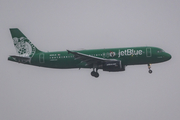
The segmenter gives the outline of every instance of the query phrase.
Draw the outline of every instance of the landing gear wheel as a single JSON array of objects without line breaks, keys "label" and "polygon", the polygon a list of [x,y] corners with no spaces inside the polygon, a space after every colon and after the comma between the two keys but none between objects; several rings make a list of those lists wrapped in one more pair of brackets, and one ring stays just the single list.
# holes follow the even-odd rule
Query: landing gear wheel
[{"label": "landing gear wheel", "polygon": [[96,78],[100,77],[99,76],[97,65],[98,64],[93,64],[93,71],[91,73],[92,76]]},{"label": "landing gear wheel", "polygon": [[149,70],[150,75],[152,72],[152,70]]},{"label": "landing gear wheel", "polygon": [[98,78],[99,77],[99,73],[97,72],[96,71],[94,77]]},{"label": "landing gear wheel", "polygon": [[93,77],[98,78],[99,77],[99,73],[94,71],[92,71],[91,74]]},{"label": "landing gear wheel", "polygon": [[95,71],[92,71],[91,74],[93,77],[95,75]]}]

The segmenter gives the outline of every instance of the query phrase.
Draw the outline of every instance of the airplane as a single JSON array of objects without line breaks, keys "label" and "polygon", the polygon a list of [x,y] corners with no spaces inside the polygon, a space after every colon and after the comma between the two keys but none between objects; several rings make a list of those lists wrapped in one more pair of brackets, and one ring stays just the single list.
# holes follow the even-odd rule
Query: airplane
[{"label": "airplane", "polygon": [[152,73],[151,66],[151,64],[163,62],[167,61],[171,59],[171,54],[167,53],[162,49],[157,47],[143,46],[145,47],[139,47],[117,48],[100,49],[84,50],[70,50],[55,52],[45,52],[41,51],[33,45],[33,43],[17,28],[10,28],[11,35],[18,55],[12,55],[8,57],[8,60],[15,62],[31,65],[50,68],[64,69],[77,68],[93,68],[93,72],[92,70],[91,74],[93,77],[98,78],[99,76],[98,70],[101,69],[104,71],[115,72],[121,71],[125,71],[125,67],[129,65],[137,65],[146,64],[148,65],[149,73]]}]

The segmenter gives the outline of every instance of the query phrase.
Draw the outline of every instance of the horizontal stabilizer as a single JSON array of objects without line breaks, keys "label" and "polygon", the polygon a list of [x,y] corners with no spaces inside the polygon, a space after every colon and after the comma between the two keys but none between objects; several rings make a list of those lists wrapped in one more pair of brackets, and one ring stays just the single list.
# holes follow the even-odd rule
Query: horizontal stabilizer
[{"label": "horizontal stabilizer", "polygon": [[12,55],[14,56],[10,56],[8,59],[8,60],[21,63],[26,63],[27,64],[31,62],[31,58],[30,57],[26,57],[16,56]]}]

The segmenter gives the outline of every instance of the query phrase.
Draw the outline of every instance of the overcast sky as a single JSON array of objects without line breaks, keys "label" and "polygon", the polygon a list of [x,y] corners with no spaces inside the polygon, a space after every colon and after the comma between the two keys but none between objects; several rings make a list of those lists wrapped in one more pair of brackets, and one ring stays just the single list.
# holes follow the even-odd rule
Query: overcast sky
[{"label": "overcast sky", "polygon": [[[0,32],[1,40],[0,49],[1,53],[0,60],[0,120],[176,120],[180,119],[180,57],[179,53],[180,39],[180,0],[132,0],[128,1],[122,0],[91,0],[87,1],[81,0],[31,0],[27,1],[21,0],[0,0]],[[160,47],[172,55],[172,59],[166,62],[152,65],[153,74],[149,74],[147,65],[128,66],[124,72],[109,73],[99,70],[100,76],[98,80],[90,75],[91,69],[69,69],[65,70],[57,69],[44,68],[20,64],[8,61],[7,59],[9,55],[16,55],[16,53],[10,33],[8,28],[19,28],[31,41],[39,49],[43,51],[57,51],[86,49],[109,48],[125,47],[148,46]]]}]

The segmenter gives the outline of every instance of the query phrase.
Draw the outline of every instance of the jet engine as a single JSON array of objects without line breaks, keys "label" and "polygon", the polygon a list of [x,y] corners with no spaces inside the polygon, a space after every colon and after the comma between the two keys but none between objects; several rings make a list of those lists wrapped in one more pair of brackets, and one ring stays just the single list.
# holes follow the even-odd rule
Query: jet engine
[{"label": "jet engine", "polygon": [[116,71],[125,71],[125,65],[123,65],[122,66],[121,61],[106,61],[103,65],[103,71],[115,72]]}]

